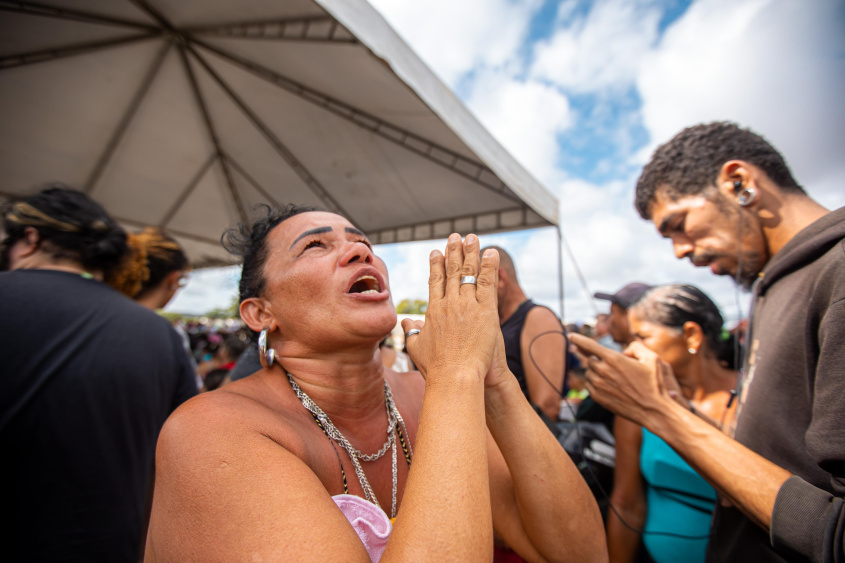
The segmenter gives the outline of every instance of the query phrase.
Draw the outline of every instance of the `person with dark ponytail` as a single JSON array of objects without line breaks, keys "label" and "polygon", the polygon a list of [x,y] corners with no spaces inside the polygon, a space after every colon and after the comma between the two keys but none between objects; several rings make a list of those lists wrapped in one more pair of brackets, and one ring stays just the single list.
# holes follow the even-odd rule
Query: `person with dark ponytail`
[{"label": "person with dark ponytail", "polygon": [[179,339],[167,321],[114,290],[128,254],[127,234],[98,204],[80,192],[56,184],[36,194],[0,206],[0,223],[5,234],[0,250],[0,364],[3,375],[0,390],[0,447],[7,462],[0,469],[0,481],[4,483],[3,508],[14,518],[0,532],[5,558],[14,561],[137,561],[141,558],[156,439],[166,417],[182,402],[197,393],[193,373]]},{"label": "person with dark ponytail", "polygon": [[[611,502],[616,509],[609,514],[607,527],[610,556],[613,563],[635,561],[641,532],[643,541],[652,559],[657,563],[679,561],[704,562],[716,494],[713,488],[658,436],[618,415],[615,424],[616,448],[616,464]],[[714,426],[721,428],[729,417],[732,400],[731,392],[736,386],[735,352],[730,334],[723,329],[723,319],[717,307],[707,295],[693,285],[664,285],[651,288],[628,310],[628,321],[634,341],[630,347],[646,347],[672,370],[678,385],[671,390],[678,400]]]}]

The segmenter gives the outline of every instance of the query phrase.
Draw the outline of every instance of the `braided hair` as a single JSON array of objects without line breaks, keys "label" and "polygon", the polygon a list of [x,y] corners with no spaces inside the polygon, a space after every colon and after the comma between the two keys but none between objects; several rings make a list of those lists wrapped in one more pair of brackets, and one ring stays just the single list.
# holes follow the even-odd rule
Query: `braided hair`
[{"label": "braided hair", "polygon": [[695,286],[684,284],[673,284],[654,287],[642,296],[632,308],[637,317],[646,321],[682,331],[686,322],[693,322],[701,328],[710,349],[722,365],[729,369],[736,369],[733,335],[723,328],[723,318],[717,306],[708,296]]}]

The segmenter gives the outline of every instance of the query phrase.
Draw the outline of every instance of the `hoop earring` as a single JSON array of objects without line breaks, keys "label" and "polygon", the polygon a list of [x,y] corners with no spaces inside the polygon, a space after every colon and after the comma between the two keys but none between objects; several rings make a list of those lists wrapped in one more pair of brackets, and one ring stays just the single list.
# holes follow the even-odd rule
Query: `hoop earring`
[{"label": "hoop earring", "polygon": [[750,205],[757,200],[758,194],[756,188],[749,186],[741,190],[738,195],[738,202],[740,206],[745,207]]},{"label": "hoop earring", "polygon": [[258,339],[258,344],[259,356],[265,365],[266,368],[271,368],[275,361],[275,350],[268,347],[267,337],[268,329],[264,328],[260,333]]}]

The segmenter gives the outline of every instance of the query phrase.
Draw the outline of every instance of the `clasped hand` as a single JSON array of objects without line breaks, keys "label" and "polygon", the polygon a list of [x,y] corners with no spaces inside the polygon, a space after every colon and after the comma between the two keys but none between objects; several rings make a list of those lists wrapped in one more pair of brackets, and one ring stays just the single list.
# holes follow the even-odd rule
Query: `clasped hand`
[{"label": "clasped hand", "polygon": [[[503,377],[508,373],[504,357],[504,348],[498,320],[497,295],[499,256],[495,250],[488,250],[483,257],[479,257],[479,242],[477,236],[470,234],[463,243],[459,234],[449,236],[445,256],[435,249],[430,256],[429,301],[424,322],[407,319],[402,320],[403,330],[420,329],[420,334],[409,337],[406,343],[410,356],[428,382],[436,378],[452,379],[462,377],[483,379],[488,386],[498,377]],[[476,276],[477,284],[460,283],[463,276]]]},{"label": "clasped hand", "polygon": [[663,412],[668,401],[676,401],[683,404],[684,399],[670,366],[659,358],[654,352],[637,342],[633,343],[622,353],[611,350],[582,335],[572,334],[570,340],[587,358],[586,386],[591,396],[598,402],[615,413],[644,426],[648,426],[649,417],[653,414]]}]

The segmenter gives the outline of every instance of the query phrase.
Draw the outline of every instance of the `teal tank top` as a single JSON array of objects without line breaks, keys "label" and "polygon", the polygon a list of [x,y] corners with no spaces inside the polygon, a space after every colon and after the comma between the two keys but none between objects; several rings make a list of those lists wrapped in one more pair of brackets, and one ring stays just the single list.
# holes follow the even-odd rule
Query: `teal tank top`
[{"label": "teal tank top", "polygon": [[[647,550],[656,563],[704,563],[716,495],[715,490],[702,478],[662,439],[643,428],[643,437],[640,458],[641,471],[646,483],[647,514],[643,538]],[[661,534],[666,532],[688,537],[677,537]]]}]

